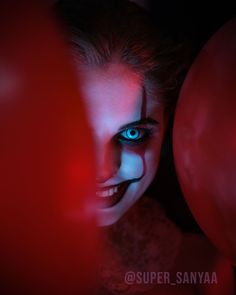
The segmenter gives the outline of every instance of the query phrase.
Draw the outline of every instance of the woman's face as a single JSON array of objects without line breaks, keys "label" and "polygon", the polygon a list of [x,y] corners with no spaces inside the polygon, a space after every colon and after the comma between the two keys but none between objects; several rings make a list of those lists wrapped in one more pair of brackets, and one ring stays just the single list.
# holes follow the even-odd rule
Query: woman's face
[{"label": "woman's face", "polygon": [[139,77],[131,70],[127,66],[117,63],[101,68],[96,67],[92,68],[87,68],[79,71],[81,93],[91,127],[95,145],[96,160],[97,168],[97,189],[96,193],[98,202],[98,216],[99,224],[103,226],[112,224],[121,218],[124,213],[140,198],[153,179],[158,165],[161,147],[165,126],[164,109],[162,105],[158,102],[158,98],[148,94],[141,82]]}]

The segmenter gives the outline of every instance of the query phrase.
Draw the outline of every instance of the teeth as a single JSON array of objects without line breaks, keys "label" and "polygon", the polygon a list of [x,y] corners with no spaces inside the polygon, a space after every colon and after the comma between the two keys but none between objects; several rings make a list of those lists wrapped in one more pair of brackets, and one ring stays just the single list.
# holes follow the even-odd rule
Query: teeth
[{"label": "teeth", "polygon": [[100,197],[109,197],[118,192],[118,186],[116,186],[114,187],[106,190],[98,191],[97,190],[96,195]]},{"label": "teeth", "polygon": [[101,194],[102,197],[106,197],[110,194],[109,193],[108,191],[105,191],[101,192]]}]

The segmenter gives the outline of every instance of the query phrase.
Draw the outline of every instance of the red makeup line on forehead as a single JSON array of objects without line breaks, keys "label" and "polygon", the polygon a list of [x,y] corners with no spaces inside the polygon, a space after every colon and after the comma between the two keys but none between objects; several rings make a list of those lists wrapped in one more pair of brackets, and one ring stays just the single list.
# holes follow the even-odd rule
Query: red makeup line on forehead
[{"label": "red makeup line on forehead", "polygon": [[146,89],[144,85],[142,88],[142,101],[141,110],[141,114],[140,118],[141,120],[146,118],[147,114],[147,98]]}]

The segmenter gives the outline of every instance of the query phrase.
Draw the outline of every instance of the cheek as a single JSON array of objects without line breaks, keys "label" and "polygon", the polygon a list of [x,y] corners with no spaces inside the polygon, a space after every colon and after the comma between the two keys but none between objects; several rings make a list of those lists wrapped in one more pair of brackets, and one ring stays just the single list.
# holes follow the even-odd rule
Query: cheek
[{"label": "cheek", "polygon": [[159,162],[160,157],[160,153],[159,150],[155,150],[155,152],[152,150],[147,150],[144,155],[146,167],[146,173],[149,177],[150,176],[154,177],[154,175],[157,169]]},{"label": "cheek", "polygon": [[155,175],[159,162],[160,158],[161,142],[162,144],[161,138],[154,140],[145,150],[143,153],[144,160],[146,168],[146,174],[151,177],[154,177],[154,173]]},{"label": "cheek", "polygon": [[144,158],[144,150],[143,152],[139,151],[134,151],[130,149],[123,149],[121,153],[121,161],[120,172],[120,176],[125,179],[138,179],[142,178],[145,173],[145,168],[146,166]]},{"label": "cheek", "polygon": [[149,145],[143,145],[135,147],[129,148],[123,148],[121,152],[121,165],[119,171],[120,176],[124,179],[134,179],[139,180],[143,178],[143,176],[148,175],[153,176],[157,168],[159,162],[160,152],[161,145],[160,140],[155,140]]}]

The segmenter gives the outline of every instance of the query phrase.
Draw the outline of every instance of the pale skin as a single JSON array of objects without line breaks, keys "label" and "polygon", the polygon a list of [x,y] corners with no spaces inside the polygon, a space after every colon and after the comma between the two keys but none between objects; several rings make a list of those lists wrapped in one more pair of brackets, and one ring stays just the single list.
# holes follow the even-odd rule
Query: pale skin
[{"label": "pale skin", "polygon": [[[144,202],[140,199],[152,181],[158,166],[160,155],[160,151],[168,119],[164,114],[164,106],[160,103],[158,92],[154,93],[149,91],[141,78],[126,65],[118,62],[101,67],[78,67],[79,85],[82,98],[91,128],[95,146],[97,174],[97,198],[105,201],[98,204],[98,219],[99,225],[104,226],[104,231],[106,235],[104,247],[110,248],[112,254],[104,260],[109,269],[109,264],[116,257],[118,270],[121,266],[123,259],[129,264],[129,260],[136,261],[137,265],[131,263],[132,267],[139,269],[139,262],[143,260],[144,266],[147,271],[153,267],[153,261],[157,258],[161,265],[167,263],[172,266],[168,271],[219,271],[214,265],[220,265],[224,270],[223,274],[219,272],[219,284],[214,291],[210,291],[204,286],[167,286],[163,285],[155,286],[154,290],[146,290],[145,294],[163,294],[167,295],[200,294],[212,294],[218,290],[227,289],[229,295],[233,294],[232,273],[230,264],[222,258],[206,240],[195,235],[183,235],[179,229],[169,221],[163,224],[163,228],[159,229],[160,219],[159,214],[163,216],[155,201],[148,199]],[[124,182],[128,184],[121,198],[113,205],[105,200],[110,198],[109,194],[114,193],[116,186],[122,186]],[[129,241],[138,247],[134,250],[138,250],[140,242],[154,250],[151,257],[147,256],[152,252],[148,250],[144,252],[137,251],[137,257],[133,259],[136,254],[132,253],[132,257],[127,257],[127,249],[130,249],[129,253],[134,251],[133,245],[123,239],[124,235],[129,236]],[[168,247],[172,253],[176,241],[178,255],[166,252]],[[158,253],[157,246],[163,242],[165,246]],[[143,208],[144,203],[149,208],[144,213]],[[147,227],[152,229],[147,236]],[[169,257],[171,261],[163,260]],[[114,265],[110,267],[115,272]],[[107,294],[112,294],[108,288]],[[135,218],[138,218],[138,222],[134,222]],[[115,235],[116,241],[112,240]],[[153,235],[154,231],[158,235]]]},{"label": "pale skin", "polygon": [[115,63],[101,68],[86,68],[80,73],[82,98],[85,105],[95,144],[95,148],[97,161],[97,190],[104,191],[109,187],[118,185],[125,182],[129,182],[128,188],[119,202],[112,206],[104,208],[99,208],[98,213],[99,224],[103,226],[110,225],[119,220],[123,215],[143,194],[153,179],[157,169],[162,141],[166,124],[164,116],[163,106],[158,102],[158,98],[151,95],[144,97],[145,85],[141,82],[141,78],[126,66],[120,63]]}]

